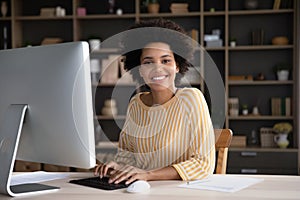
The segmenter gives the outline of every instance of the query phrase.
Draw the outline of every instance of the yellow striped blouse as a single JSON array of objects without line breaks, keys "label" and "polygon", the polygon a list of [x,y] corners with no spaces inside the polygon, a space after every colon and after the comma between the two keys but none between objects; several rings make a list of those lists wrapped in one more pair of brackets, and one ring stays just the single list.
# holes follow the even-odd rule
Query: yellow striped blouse
[{"label": "yellow striped blouse", "polygon": [[183,88],[178,90],[174,97],[166,103],[162,105],[151,107],[145,105],[141,100],[141,93],[134,96],[131,100],[128,107],[126,120],[120,135],[119,144],[119,150],[115,158],[115,161],[135,166],[142,169],[149,170],[169,166],[173,166],[183,180],[191,180],[204,178],[213,173],[215,165],[215,147],[213,127],[206,102],[201,91],[195,88]]}]

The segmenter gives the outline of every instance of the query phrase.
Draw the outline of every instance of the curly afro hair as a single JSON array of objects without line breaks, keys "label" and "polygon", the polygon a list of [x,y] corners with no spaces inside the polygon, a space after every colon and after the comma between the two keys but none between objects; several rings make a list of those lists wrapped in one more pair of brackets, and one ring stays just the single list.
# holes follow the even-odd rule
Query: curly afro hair
[{"label": "curly afro hair", "polygon": [[124,61],[124,69],[132,74],[134,79],[140,83],[142,83],[142,79],[139,74],[137,69],[140,64],[140,56],[141,56],[143,47],[150,43],[155,42],[160,42],[168,44],[170,48],[174,54],[175,60],[181,76],[176,76],[176,83],[188,70],[188,68],[193,66],[190,61],[193,59],[194,51],[195,44],[193,44],[193,40],[188,36],[183,28],[171,20],[161,19],[156,19],[141,21],[130,27],[127,33],[126,32],[122,41]]}]

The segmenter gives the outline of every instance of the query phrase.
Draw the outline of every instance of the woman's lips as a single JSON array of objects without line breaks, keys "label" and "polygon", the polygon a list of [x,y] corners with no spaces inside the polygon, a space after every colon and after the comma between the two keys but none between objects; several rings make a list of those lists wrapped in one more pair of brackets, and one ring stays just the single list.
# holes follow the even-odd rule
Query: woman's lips
[{"label": "woman's lips", "polygon": [[168,77],[167,75],[161,75],[159,76],[155,76],[150,79],[153,81],[161,81]]}]

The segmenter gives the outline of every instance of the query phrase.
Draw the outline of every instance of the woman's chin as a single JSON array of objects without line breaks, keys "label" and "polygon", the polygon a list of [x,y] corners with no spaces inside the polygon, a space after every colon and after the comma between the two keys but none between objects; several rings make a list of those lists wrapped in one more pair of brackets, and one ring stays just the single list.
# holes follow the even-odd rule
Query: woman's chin
[{"label": "woman's chin", "polygon": [[151,90],[151,91],[155,92],[154,91],[160,92],[158,91],[165,91],[171,89],[169,88],[173,88],[169,85],[167,85],[156,83],[151,83],[149,84],[148,84]]}]

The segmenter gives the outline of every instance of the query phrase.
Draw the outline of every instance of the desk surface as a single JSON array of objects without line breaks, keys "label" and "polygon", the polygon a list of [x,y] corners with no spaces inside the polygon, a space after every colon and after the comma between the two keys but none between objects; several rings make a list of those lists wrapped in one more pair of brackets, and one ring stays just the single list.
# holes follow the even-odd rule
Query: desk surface
[{"label": "desk surface", "polygon": [[228,176],[251,177],[263,178],[264,181],[234,193],[216,192],[217,191],[200,190],[180,188],[176,187],[184,182],[180,181],[150,181],[151,188],[148,193],[134,194],[128,193],[123,189],[111,191],[107,191],[86,187],[68,183],[69,179],[75,179],[93,176],[91,173],[70,173],[69,178],[45,182],[45,184],[61,187],[59,191],[43,194],[18,197],[13,198],[6,196],[0,195],[0,200],[17,199],[44,200],[44,199],[65,200],[69,199],[76,200],[80,200],[85,199],[89,200],[100,199],[115,200],[146,199],[153,199],[157,200],[162,199],[166,200],[169,199],[175,200],[176,199],[203,199],[207,200],[212,199],[232,200],[251,199],[300,199],[300,176],[285,176],[263,175],[230,175]]}]

